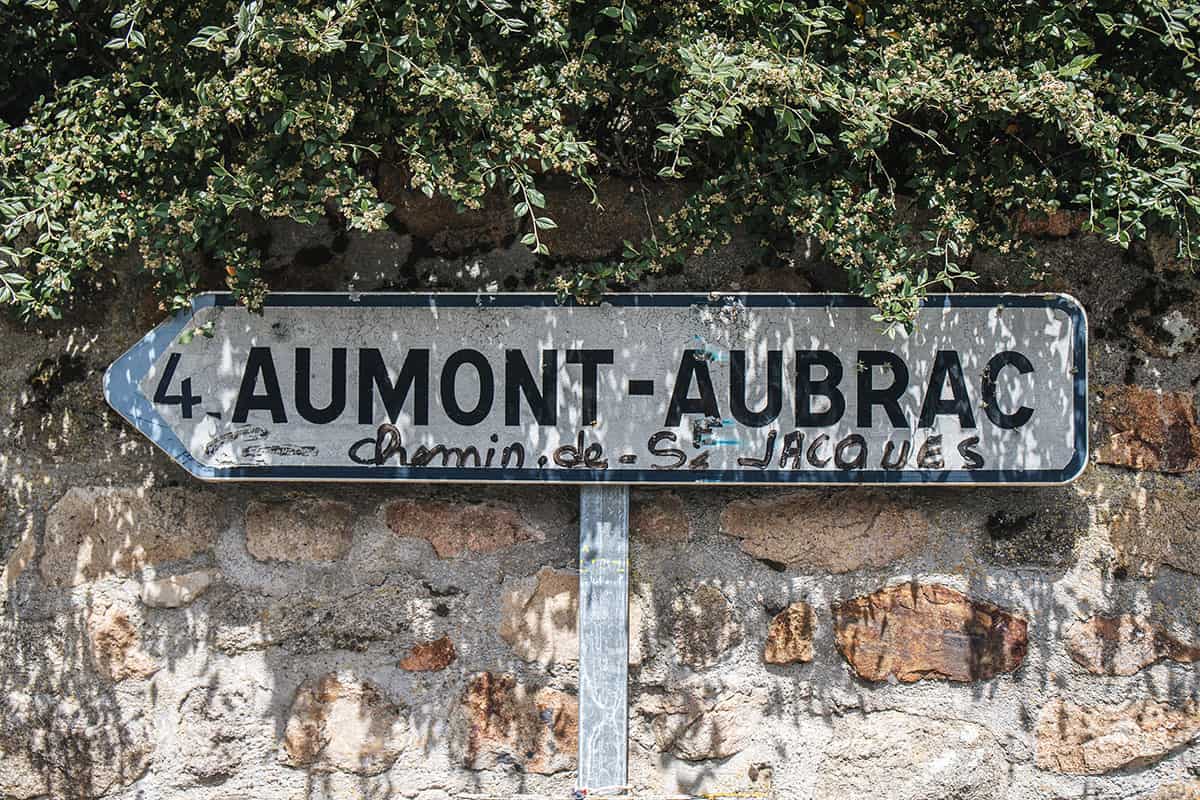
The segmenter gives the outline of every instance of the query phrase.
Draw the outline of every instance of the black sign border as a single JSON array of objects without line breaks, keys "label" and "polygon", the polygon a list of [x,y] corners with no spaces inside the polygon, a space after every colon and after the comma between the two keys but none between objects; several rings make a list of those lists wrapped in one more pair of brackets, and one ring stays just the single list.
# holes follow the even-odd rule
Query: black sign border
[{"label": "black sign border", "polygon": [[[1081,304],[1068,294],[961,294],[931,295],[922,301],[922,308],[980,308],[995,307],[1056,309],[1066,313],[1072,325],[1075,448],[1071,461],[1059,470],[798,470],[612,470],[523,468],[519,469],[452,467],[296,466],[213,468],[190,458],[180,462],[195,476],[206,481],[299,481],[523,483],[581,484],[598,483],[675,485],[681,484],[778,485],[1040,485],[1069,483],[1086,469],[1088,449],[1087,410],[1087,316]],[[465,307],[494,308],[570,306],[583,305],[571,300],[561,301],[555,294],[527,293],[269,293],[265,307]],[[870,301],[854,294],[770,294],[723,292],[710,294],[638,293],[605,295],[600,302],[619,307],[670,308],[701,306],[720,308],[736,301],[749,308],[871,307]],[[231,293],[209,293],[195,297],[192,313],[208,306],[231,307],[239,305]]]}]

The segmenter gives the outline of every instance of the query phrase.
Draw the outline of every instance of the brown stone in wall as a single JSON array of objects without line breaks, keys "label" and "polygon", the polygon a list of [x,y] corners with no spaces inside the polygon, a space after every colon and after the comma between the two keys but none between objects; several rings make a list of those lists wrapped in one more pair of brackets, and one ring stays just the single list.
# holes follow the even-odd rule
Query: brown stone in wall
[{"label": "brown stone in wall", "polygon": [[165,489],[77,487],[68,490],[50,510],[46,518],[44,544],[40,562],[40,573],[48,585],[61,588],[75,586],[110,575],[128,576],[147,566],[192,557],[210,548],[222,524],[220,507],[209,493],[170,488]]},{"label": "brown stone in wall", "polygon": [[375,684],[351,676],[329,673],[301,685],[297,690],[290,709],[280,753],[280,761],[288,766],[305,767],[317,772],[339,771],[363,775],[377,775],[391,767],[409,742],[407,725],[400,707],[388,700]]},{"label": "brown stone in wall", "polygon": [[715,664],[727,655],[728,651],[740,644],[743,637],[741,626],[729,600],[718,587],[708,584],[701,584],[689,590],[680,591],[675,598],[672,610],[674,617],[672,636],[677,660],[695,670],[705,669]]},{"label": "brown stone in wall", "polygon": [[521,658],[546,664],[577,662],[579,655],[579,640],[577,626],[579,603],[579,575],[544,567],[534,576],[522,581],[514,588],[505,591],[502,597],[499,635]]},{"label": "brown stone in wall", "polygon": [[1099,402],[1096,411],[1100,427],[1094,456],[1097,462],[1136,469],[1173,473],[1191,472],[1200,469],[1200,427],[1197,423],[1192,393],[1162,392],[1138,386],[1107,386],[1098,391]]},{"label": "brown stone in wall", "polygon": [[791,604],[771,620],[763,656],[765,662],[775,664],[787,664],[812,661],[813,655],[813,636],[815,621],[813,610],[809,604],[801,602]]},{"label": "brown stone in wall", "polygon": [[1181,480],[1163,476],[1148,480],[1140,478],[1136,484],[1130,481],[1126,492],[1122,492],[1120,484],[1112,481],[1107,482],[1102,500],[1100,519],[1108,523],[1109,537],[1115,554],[1117,567],[1134,575],[1151,576],[1164,564],[1195,574],[1200,574],[1200,495]]},{"label": "brown stone in wall", "polygon": [[1144,799],[1146,800],[1200,800],[1200,781],[1193,780],[1185,782],[1168,784],[1160,787]]},{"label": "brown stone in wall", "polygon": [[100,674],[110,681],[117,682],[130,678],[146,678],[152,675],[159,669],[159,665],[142,650],[139,631],[127,610],[115,605],[95,607],[88,617],[87,626],[89,643],[93,663]]},{"label": "brown stone in wall", "polygon": [[459,210],[453,201],[439,194],[429,198],[411,185],[411,173],[393,163],[385,161],[378,165],[377,188],[380,198],[394,206],[391,216],[406,232],[426,241],[435,252],[446,256],[500,247],[504,241],[516,235],[518,223],[512,212],[512,203],[503,191],[494,190],[480,199],[479,208]]},{"label": "brown stone in wall", "polygon": [[1027,623],[1023,618],[990,603],[972,599],[957,591],[937,584],[906,583],[882,589],[870,595],[853,598],[833,606],[836,647],[856,674],[865,680],[884,681],[892,677],[904,683],[930,678],[964,682],[987,679],[1019,668],[1027,650]]},{"label": "brown stone in wall", "polygon": [[600,176],[595,181],[595,198],[585,187],[560,180],[544,183],[543,190],[547,201],[546,214],[560,223],[558,227],[541,232],[541,237],[553,257],[585,261],[593,261],[620,256],[625,239],[638,246],[642,239],[650,237],[659,217],[665,217],[682,205],[688,187],[678,182],[671,183],[632,181],[616,177]]},{"label": "brown stone in wall", "polygon": [[11,589],[23,573],[33,564],[37,550],[35,532],[32,525],[28,525],[15,546],[9,553],[6,561],[0,569],[0,591],[6,591]]},{"label": "brown stone in wall", "polygon": [[260,561],[303,562],[336,560],[345,556],[352,546],[354,509],[350,504],[326,499],[304,497],[283,502],[251,502],[246,509],[245,524],[247,549],[254,558]]},{"label": "brown stone in wall", "polygon": [[1130,676],[1145,667],[1163,659],[1187,663],[1200,660],[1200,648],[1187,645],[1169,634],[1164,628],[1144,618],[1132,615],[1096,616],[1071,624],[1066,634],[1067,651],[1076,662],[1093,674]]},{"label": "brown stone in wall", "polygon": [[1084,706],[1058,698],[1047,703],[1040,712],[1035,730],[1037,767],[1046,770],[1073,775],[1098,775],[1125,768],[1146,766],[1162,759],[1172,750],[1193,740],[1200,732],[1200,711],[1193,702],[1180,707],[1148,699],[1113,705]]},{"label": "brown stone in wall", "polygon": [[740,290],[754,292],[774,292],[805,293],[814,292],[814,285],[808,274],[795,267],[785,266],[786,267],[761,268],[745,276],[740,283]]},{"label": "brown stone in wall", "polygon": [[1087,221],[1088,215],[1083,212],[1072,212],[1060,210],[1053,210],[1045,213],[1028,214],[1022,211],[1017,213],[1015,220],[1016,226],[1021,233],[1034,236],[1049,238],[1062,238],[1079,232],[1083,223]]},{"label": "brown stone in wall", "polygon": [[448,636],[444,636],[439,639],[414,645],[407,656],[398,663],[400,667],[408,671],[439,671],[444,669],[456,659],[456,653],[454,647]]},{"label": "brown stone in wall", "polygon": [[549,774],[574,769],[577,763],[578,731],[578,702],[575,698],[550,688],[532,689],[518,683],[513,675],[486,673],[475,675],[470,681],[459,704],[458,729],[451,742],[454,755],[467,768],[478,770],[492,769],[503,764],[516,764],[526,773]]},{"label": "brown stone in wall", "polygon": [[689,525],[683,502],[679,495],[673,492],[651,491],[653,492],[634,492],[632,499],[630,513],[630,534],[635,540],[660,544],[664,544],[688,541],[690,532]]},{"label": "brown stone in wall", "polygon": [[696,761],[727,758],[745,749],[762,724],[764,711],[769,703],[767,692],[761,688],[686,684],[675,688],[668,694],[651,694],[643,697],[636,703],[636,711],[649,719],[654,738],[654,747],[660,752],[670,752],[685,760]]},{"label": "brown stone in wall", "polygon": [[468,552],[488,553],[523,542],[542,538],[541,531],[529,524],[514,507],[506,503],[489,501],[473,504],[456,504],[439,501],[421,501],[404,499],[388,503],[383,510],[383,517],[388,527],[399,536],[419,538],[429,541],[438,557],[443,559],[452,558]]},{"label": "brown stone in wall", "polygon": [[741,549],[751,556],[802,568],[824,570],[839,573],[886,565],[897,559],[919,551],[928,539],[930,524],[924,513],[908,504],[899,503],[879,492],[855,490],[837,491],[804,491],[771,496],[761,499],[735,501],[727,505],[721,516],[721,532],[741,539]]}]

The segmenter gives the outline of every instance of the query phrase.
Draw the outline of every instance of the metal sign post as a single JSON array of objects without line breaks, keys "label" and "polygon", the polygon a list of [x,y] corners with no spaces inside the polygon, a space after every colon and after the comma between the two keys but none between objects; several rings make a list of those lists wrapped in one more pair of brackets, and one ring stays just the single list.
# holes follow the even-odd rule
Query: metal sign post
[{"label": "metal sign post", "polygon": [[628,731],[627,708],[628,646],[628,548],[629,486],[581,486],[580,503],[580,597],[578,630],[580,649],[579,672],[579,760],[577,785],[591,796],[607,793],[606,788],[621,794],[627,779],[627,751]]}]

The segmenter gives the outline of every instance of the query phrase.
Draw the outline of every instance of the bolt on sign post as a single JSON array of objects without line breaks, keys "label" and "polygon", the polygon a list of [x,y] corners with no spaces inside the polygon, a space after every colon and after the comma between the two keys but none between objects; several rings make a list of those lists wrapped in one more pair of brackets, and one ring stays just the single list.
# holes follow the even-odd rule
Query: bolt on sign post
[{"label": "bolt on sign post", "polygon": [[1083,471],[1087,455],[1086,317],[1079,303],[1065,295],[942,295],[924,300],[909,331],[883,331],[867,301],[848,295],[710,294],[631,294],[610,296],[598,305],[559,304],[551,294],[303,294],[273,293],[260,314],[247,311],[226,294],[199,295],[190,309],[161,324],[115,362],[105,375],[105,395],[113,408],[196,477],[206,480],[544,482],[585,483],[581,504],[580,786],[624,785],[626,777],[627,520],[629,484],[1048,484],[1068,482]]}]

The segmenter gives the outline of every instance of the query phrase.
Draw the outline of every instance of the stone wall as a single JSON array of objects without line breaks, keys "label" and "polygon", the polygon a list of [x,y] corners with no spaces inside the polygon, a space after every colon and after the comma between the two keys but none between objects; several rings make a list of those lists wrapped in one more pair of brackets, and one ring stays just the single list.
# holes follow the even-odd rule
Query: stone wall
[{"label": "stone wall", "polygon": [[[1194,662],[1200,657],[1200,431],[1195,418],[1195,386],[1200,380],[1200,285],[1156,249],[1123,253],[1060,225],[1045,227],[1045,270],[1030,279],[997,257],[980,258],[981,289],[1068,290],[1084,301],[1091,319],[1093,462],[1079,481],[1063,488],[795,490],[716,488],[635,491],[632,523],[631,781],[645,792],[732,792],[797,799],[1200,798],[1200,683]],[[450,798],[469,792],[539,793],[566,798],[574,784],[577,731],[577,491],[568,487],[205,486],[191,479],[104,407],[100,379],[105,366],[162,316],[137,277],[121,272],[59,324],[0,323],[0,568],[0,798]],[[369,237],[282,226],[269,232],[279,286],[310,289],[537,288],[548,272],[517,244],[504,215],[460,217],[408,197],[400,206],[394,230]],[[757,267],[736,243],[651,286],[668,289],[837,290],[841,276],[799,251],[792,263]],[[608,183],[600,188],[608,210],[597,217],[581,205],[577,227],[560,214],[559,256],[598,258],[645,222],[644,190]]]}]

